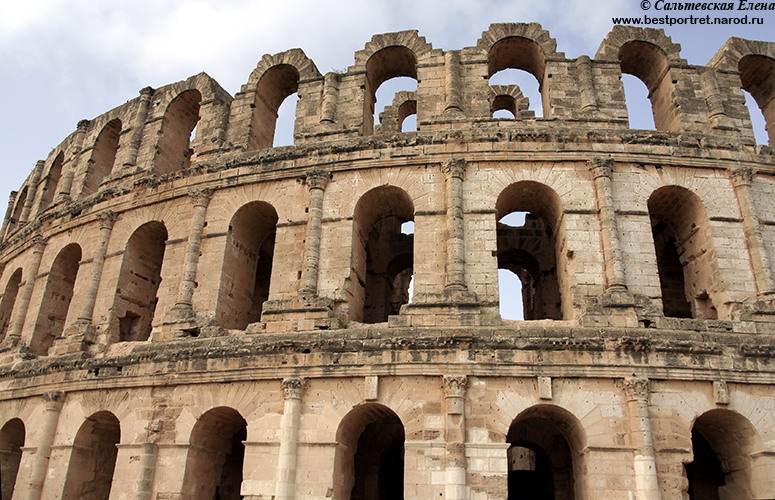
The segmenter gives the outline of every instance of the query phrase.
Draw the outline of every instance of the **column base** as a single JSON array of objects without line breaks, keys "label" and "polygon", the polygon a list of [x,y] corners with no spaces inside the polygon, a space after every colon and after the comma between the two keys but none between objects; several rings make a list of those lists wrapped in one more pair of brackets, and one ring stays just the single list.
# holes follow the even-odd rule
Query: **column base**
[{"label": "column base", "polygon": [[299,294],[290,299],[265,301],[260,323],[254,323],[248,326],[247,333],[272,333],[290,331],[304,331],[336,329],[342,326],[334,314],[334,299],[307,294]]},{"label": "column base", "polygon": [[65,329],[62,336],[56,338],[50,350],[49,351],[50,355],[60,356],[70,354],[87,352],[90,346],[95,343],[97,334],[97,327],[88,321],[80,320]]},{"label": "column base", "polygon": [[581,326],[604,327],[624,327],[628,328],[647,327],[654,325],[663,315],[648,297],[632,293],[622,286],[611,286],[602,294],[595,297],[582,299],[583,309],[580,318]]},{"label": "column base", "polygon": [[501,320],[497,308],[484,306],[475,294],[466,289],[450,287],[439,293],[427,293],[415,294],[411,303],[406,304],[401,307],[401,314],[388,316],[388,323],[390,327],[434,326],[466,326],[501,325]]}]

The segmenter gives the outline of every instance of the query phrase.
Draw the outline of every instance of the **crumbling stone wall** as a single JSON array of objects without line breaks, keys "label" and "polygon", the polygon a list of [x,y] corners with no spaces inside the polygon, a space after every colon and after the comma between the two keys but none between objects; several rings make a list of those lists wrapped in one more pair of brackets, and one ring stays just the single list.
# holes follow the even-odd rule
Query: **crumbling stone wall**
[{"label": "crumbling stone wall", "polygon": [[[670,500],[705,494],[722,498],[775,498],[774,332],[775,316],[775,156],[770,146],[756,145],[742,90],[750,92],[763,111],[772,142],[775,44],[732,38],[706,66],[689,65],[663,31],[617,26],[593,57],[566,58],[546,29],[533,24],[493,24],[471,48],[437,50],[414,30],[373,36],[345,72],[321,74],[300,48],[264,56],[234,97],[203,73],[158,89],[142,88],[138,97],[91,120],[82,120],[11,195],[0,234],[0,467],[2,498],[92,498],[178,500],[189,498],[299,499],[400,497],[408,499],[501,500],[525,491],[544,498]],[[620,74],[631,73],[649,87],[656,130],[630,130]],[[509,68],[529,72],[540,85],[542,117],[531,114],[519,85],[490,85],[490,76]],[[501,268],[513,270],[522,281],[523,322],[499,316]],[[279,106],[291,94],[298,93],[293,146],[273,148]],[[394,76],[414,78],[417,90],[399,92],[383,110],[375,109],[376,90]],[[526,224],[515,228],[498,221],[511,212],[524,212]],[[401,133],[401,123],[416,113],[417,131]],[[492,118],[503,109],[514,118]]]}]

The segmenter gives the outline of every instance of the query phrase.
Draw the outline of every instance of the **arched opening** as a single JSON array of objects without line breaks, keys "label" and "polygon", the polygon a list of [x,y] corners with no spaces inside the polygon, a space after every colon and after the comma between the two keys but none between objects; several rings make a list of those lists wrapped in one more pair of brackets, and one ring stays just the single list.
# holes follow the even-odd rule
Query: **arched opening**
[{"label": "arched opening", "polygon": [[629,121],[629,128],[643,130],[656,130],[652,108],[649,98],[649,93],[648,89],[640,79],[629,74],[623,73],[621,79],[623,85],[626,105]]},{"label": "arched opening", "polygon": [[354,217],[353,256],[351,261],[352,283],[352,302],[353,320],[368,323],[378,323],[387,321],[389,315],[399,314],[401,305],[409,302],[409,287],[413,273],[413,249],[414,233],[402,233],[402,225],[409,221],[413,221],[414,206],[408,194],[400,188],[385,185],[375,188],[363,195],[356,205]]},{"label": "arched opening", "polygon": [[[399,91],[416,91],[417,77],[417,62],[414,52],[404,46],[390,46],[382,49],[373,54],[366,63],[366,82],[364,104],[364,115],[363,122],[364,134],[369,134],[373,132],[377,102],[389,104],[393,101],[393,96]],[[394,78],[395,82],[385,85],[385,89],[381,88],[382,84]]]},{"label": "arched opening", "polygon": [[544,93],[545,58],[542,48],[536,43],[526,38],[520,37],[509,37],[496,42],[491,48],[488,54],[488,73],[487,77],[491,86],[517,85],[529,103],[529,109],[539,117],[546,116],[545,110],[548,109],[548,96]]},{"label": "arched opening", "polygon": [[664,316],[705,319],[719,319],[717,290],[718,284],[714,278],[716,274],[716,264],[708,216],[702,203],[696,195],[687,189],[677,186],[667,186],[658,189],[649,197],[648,206],[662,295],[663,310]]},{"label": "arched opening", "polygon": [[510,95],[498,95],[492,100],[491,107],[492,118],[516,119],[518,114],[516,98]]},{"label": "arched opening", "polygon": [[299,100],[298,93],[293,93],[286,98],[280,106],[277,113],[277,119],[273,142],[273,147],[289,146],[295,144],[294,131],[296,111]]},{"label": "arched opening", "polygon": [[162,175],[190,168],[191,159],[194,153],[190,143],[191,135],[199,120],[200,103],[203,98],[198,90],[192,89],[181,93],[171,101],[163,117],[154,163],[155,173]]},{"label": "arched opening", "polygon": [[218,304],[216,313],[218,324],[226,328],[244,329],[250,324],[260,321],[264,301],[268,300],[278,217],[274,208],[268,203],[258,201],[246,204],[235,213],[230,222],[221,277]]},{"label": "arched opening", "polygon": [[582,432],[578,421],[566,411],[554,406],[541,405],[524,410],[511,424],[506,439],[509,444],[508,455],[508,500],[573,500],[576,496],[576,478],[581,467],[579,453]]},{"label": "arched opening", "polygon": [[43,182],[43,190],[41,195],[40,210],[42,211],[49,207],[53,202],[57,193],[57,187],[59,183],[62,172],[62,168],[64,161],[64,156],[63,152],[60,152],[55,158],[49,171]]},{"label": "arched opening", "polygon": [[[496,203],[498,268],[509,271],[518,277],[521,284],[520,298],[514,297],[515,293],[499,286],[499,290],[507,292],[506,296],[501,295],[502,309],[506,307],[510,311],[507,317],[518,317],[517,307],[522,303],[522,318],[526,320],[547,319],[562,319],[561,289],[557,270],[558,244],[556,237],[562,214],[559,197],[547,186],[531,181],[522,181],[509,186],[500,194]],[[515,223],[515,214],[521,223]]]},{"label": "arched opening", "polygon": [[270,68],[262,75],[257,84],[255,106],[252,118],[248,143],[248,149],[262,149],[282,145],[293,144],[293,130],[295,118],[295,105],[298,100],[297,94],[300,76],[298,71],[294,66],[286,64],[280,64]]},{"label": "arched opening", "polygon": [[12,213],[8,232],[10,233],[11,228],[14,227],[10,224],[15,224],[21,222],[20,220],[23,209],[27,199],[28,192],[28,188],[29,187],[25,186],[18,195],[16,199]]},{"label": "arched opening", "polygon": [[411,101],[406,101],[399,106],[398,113],[398,118],[399,128],[401,132],[406,132],[417,131],[417,100],[409,100]]},{"label": "arched opening", "polygon": [[245,451],[244,442],[247,438],[247,422],[236,410],[226,407],[218,407],[205,412],[197,421],[192,430],[185,467],[183,486],[183,498],[191,500],[241,500],[240,490],[243,478],[244,455]]},{"label": "arched opening", "polygon": [[63,492],[62,499],[97,500],[109,500],[118,450],[117,446],[120,441],[121,433],[119,420],[111,413],[107,411],[100,411],[87,418],[78,431],[74,440]]},{"label": "arched opening", "polygon": [[392,77],[382,83],[376,91],[374,107],[379,113],[374,113],[374,125],[379,124],[383,115],[388,109],[392,105],[398,104],[398,129],[401,131],[410,131],[404,129],[404,122],[407,117],[414,116],[415,131],[416,129],[416,120],[417,104],[416,100],[404,101],[400,103],[395,102],[399,95],[412,95],[416,97],[417,79],[409,77]]},{"label": "arched opening", "polygon": [[22,277],[22,269],[20,268],[15,270],[7,282],[2,298],[0,301],[0,338],[3,338],[9,329],[13,313],[14,307]]},{"label": "arched opening", "polygon": [[337,431],[337,447],[335,457],[334,500],[399,500],[403,498],[404,471],[404,448],[405,434],[404,427],[399,417],[390,409],[382,405],[370,403],[356,407],[344,417]]},{"label": "arched opening", "polygon": [[158,299],[157,294],[161,280],[161,272],[165,249],[165,244],[168,236],[166,228],[162,222],[153,221],[142,225],[130,237],[125,250],[113,306],[113,316],[118,324],[111,325],[118,330],[118,341],[143,341],[149,338],[152,327],[152,322]]},{"label": "arched opening", "polygon": [[747,55],[740,59],[738,66],[740,73],[742,88],[749,93],[755,101],[765,122],[765,131],[771,145],[775,145],[775,60],[766,56],[756,55]]},{"label": "arched opening", "polygon": [[119,145],[119,141],[122,125],[120,119],[113,119],[105,125],[96,139],[91,157],[88,163],[88,166],[81,193],[81,196],[87,196],[96,192],[103,180],[109,176],[113,169]]},{"label": "arched opening", "polygon": [[70,304],[73,297],[74,286],[82,254],[80,246],[76,244],[69,244],[60,251],[53,263],[47,279],[30,346],[32,353],[41,356],[45,356],[56,338],[62,335],[65,325]]},{"label": "arched opening", "polygon": [[770,497],[753,491],[753,454],[761,447],[757,433],[749,421],[737,413],[728,410],[716,409],[704,413],[695,421],[691,434],[693,460],[685,465],[685,470],[688,481],[688,496],[690,500],[728,500],[761,498]]},{"label": "arched opening", "polygon": [[652,43],[641,41],[631,41],[622,45],[618,53],[622,73],[633,75],[643,82],[648,90],[648,97],[650,101],[654,124],[657,130],[680,131],[681,127],[674,92],[675,84],[670,75],[670,70],[667,56],[663,50]]},{"label": "arched opening", "polygon": [[13,495],[14,490],[22,454],[22,448],[25,443],[26,431],[23,423],[19,418],[15,418],[8,421],[0,430],[0,498],[5,499],[11,499]]}]

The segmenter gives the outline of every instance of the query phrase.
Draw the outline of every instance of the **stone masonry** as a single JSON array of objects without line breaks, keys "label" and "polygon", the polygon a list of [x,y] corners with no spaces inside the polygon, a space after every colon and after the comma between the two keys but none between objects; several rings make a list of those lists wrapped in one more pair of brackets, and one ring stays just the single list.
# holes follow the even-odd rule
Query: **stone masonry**
[{"label": "stone masonry", "polygon": [[[344,72],[322,75],[300,48],[264,56],[234,97],[204,73],[158,89],[143,88],[137,97],[93,119],[81,121],[11,195],[0,234],[0,491],[2,499],[249,500],[514,500],[519,498],[596,500],[775,499],[775,150],[756,144],[743,91],[751,93],[767,121],[770,144],[775,144],[775,44],[731,38],[706,66],[689,65],[663,31],[615,26],[593,57],[565,58],[548,32],[534,24],[493,24],[472,47],[442,52],[413,31],[374,35]],[[647,86],[656,130],[630,130],[621,73],[633,74]],[[527,71],[539,82],[543,117],[535,117],[518,85],[489,85],[489,78],[505,68]],[[525,321],[500,318],[498,269],[514,272],[521,282]],[[290,94],[298,93],[293,146],[273,147],[278,108]],[[415,78],[417,90],[399,92],[384,110],[375,110],[376,90],[394,76]],[[513,212],[525,213],[524,226],[499,222]],[[417,131],[401,132],[403,119],[416,114]],[[502,109],[514,118],[493,118]]]}]

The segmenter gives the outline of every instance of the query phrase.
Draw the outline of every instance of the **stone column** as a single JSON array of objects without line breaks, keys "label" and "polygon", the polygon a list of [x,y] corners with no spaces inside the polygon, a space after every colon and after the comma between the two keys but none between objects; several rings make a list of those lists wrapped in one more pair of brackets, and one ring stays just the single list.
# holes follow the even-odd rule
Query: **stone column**
[{"label": "stone column", "polygon": [[41,174],[45,166],[45,161],[40,160],[37,161],[28,185],[28,190],[24,205],[17,222],[20,223],[28,221],[34,203]]},{"label": "stone column", "polygon": [[321,119],[320,121],[324,123],[334,123],[336,113],[338,97],[340,77],[338,74],[331,72],[325,74],[324,81]]},{"label": "stone column", "polygon": [[132,127],[132,134],[128,152],[125,161],[124,166],[134,166],[136,163],[140,146],[141,145],[144,127],[150,107],[152,97],[154,93],[154,89],[150,87],[146,87],[140,90],[140,95],[137,112]]},{"label": "stone column", "polygon": [[296,481],[297,447],[302,399],[307,380],[303,378],[287,378],[282,381],[282,387],[284,395],[284,408],[281,420],[281,435],[274,500],[291,500],[295,498]]},{"label": "stone column", "polygon": [[331,173],[321,170],[314,170],[307,173],[306,180],[310,195],[307,229],[305,243],[305,266],[302,272],[300,294],[306,294],[317,295],[322,225],[323,202],[325,189],[331,177]]},{"label": "stone column", "polygon": [[180,319],[189,319],[193,317],[192,297],[197,286],[197,271],[200,254],[202,235],[208,206],[213,194],[213,189],[202,188],[190,191],[189,195],[194,201],[194,213],[192,219],[190,233],[185,255],[183,276],[179,287],[178,298],[174,307]]},{"label": "stone column", "polygon": [[446,104],[445,113],[463,114],[463,92],[460,71],[460,51],[455,50],[445,52],[445,82]]},{"label": "stone column", "polygon": [[61,411],[65,398],[65,393],[57,391],[44,394],[43,397],[46,403],[43,418],[43,426],[40,432],[40,436],[37,448],[34,457],[33,467],[29,481],[29,488],[26,496],[19,496],[28,500],[39,500],[41,496],[42,490],[48,467],[52,444],[55,436]]},{"label": "stone column", "polygon": [[702,90],[705,95],[709,111],[709,120],[712,127],[717,128],[722,128],[731,127],[729,120],[725,113],[722,99],[714,69],[708,67],[701,75],[700,81]]},{"label": "stone column", "polygon": [[9,224],[11,224],[11,220],[13,213],[13,209],[18,195],[18,191],[12,191],[9,196],[8,203],[5,215],[0,232],[0,239],[4,240],[6,236],[6,232],[8,231]]},{"label": "stone column", "polygon": [[584,55],[577,58],[576,65],[580,89],[581,107],[583,112],[587,113],[596,112],[598,108],[593,72],[590,58]]},{"label": "stone column", "polygon": [[465,160],[453,158],[444,165],[444,170],[446,174],[446,202],[447,234],[446,249],[447,253],[446,266],[446,290],[467,290],[465,272],[465,245],[464,236],[465,232],[463,216],[463,181],[466,165]]},{"label": "stone column", "polygon": [[46,244],[46,240],[37,236],[33,241],[33,253],[24,285],[20,292],[15,306],[16,310],[11,328],[7,336],[6,341],[9,345],[17,345],[21,338],[21,335],[35,283],[42,257]]},{"label": "stone column", "polygon": [[106,253],[113,226],[118,215],[108,210],[108,212],[104,212],[97,216],[100,228],[99,240],[92,264],[90,280],[83,305],[77,321],[83,324],[91,324],[102,272]]},{"label": "stone column", "polygon": [[618,228],[613,202],[612,185],[612,171],[613,161],[609,159],[595,158],[588,163],[593,174],[602,230],[602,240],[607,290],[626,290],[624,267]]},{"label": "stone column", "polygon": [[758,296],[775,294],[775,283],[766,248],[763,238],[751,192],[751,186],[756,172],[750,167],[741,167],[731,171],[731,178],[734,188],[737,201],[741,212],[743,228],[755,280]]},{"label": "stone column", "polygon": [[443,377],[443,383],[446,406],[445,429],[446,434],[445,441],[446,445],[445,464],[445,500],[466,500],[467,496],[466,475],[465,437],[466,432],[465,425],[465,395],[467,384],[467,377],[463,375],[449,375]]},{"label": "stone column", "polygon": [[140,473],[138,480],[137,487],[134,497],[135,500],[151,500],[158,447],[156,443],[151,442],[141,444],[141,450],[139,463]]},{"label": "stone column", "polygon": [[624,389],[626,394],[632,442],[635,449],[634,464],[636,491],[636,500],[660,500],[660,494],[649,412],[649,378],[629,377],[624,379]]},{"label": "stone column", "polygon": [[[82,147],[86,132],[92,123],[88,120],[80,120],[77,125],[77,130],[73,141],[72,150],[69,161],[67,159],[62,166],[63,170],[61,180],[58,187],[57,198],[64,199],[71,197],[71,189],[75,173],[78,167]],[[64,170],[66,165],[68,169]]]}]

